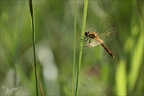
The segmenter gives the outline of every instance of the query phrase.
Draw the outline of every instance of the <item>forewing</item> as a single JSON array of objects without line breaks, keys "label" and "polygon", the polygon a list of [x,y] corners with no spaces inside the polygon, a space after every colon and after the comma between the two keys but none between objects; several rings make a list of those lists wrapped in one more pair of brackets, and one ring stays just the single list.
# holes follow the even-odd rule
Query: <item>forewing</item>
[{"label": "forewing", "polygon": [[111,28],[109,29],[105,32],[100,35],[100,39],[104,40],[105,41],[109,41],[113,39],[116,34],[116,32],[115,28]]}]

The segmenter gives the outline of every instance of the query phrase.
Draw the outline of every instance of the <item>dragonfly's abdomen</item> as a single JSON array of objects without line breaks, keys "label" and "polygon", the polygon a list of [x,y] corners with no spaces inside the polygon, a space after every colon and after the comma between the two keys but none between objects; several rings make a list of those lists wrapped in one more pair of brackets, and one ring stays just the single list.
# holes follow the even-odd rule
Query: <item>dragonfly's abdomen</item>
[{"label": "dragonfly's abdomen", "polygon": [[103,47],[109,54],[113,59],[114,57],[111,51],[105,47],[103,43],[100,44],[103,46]]}]

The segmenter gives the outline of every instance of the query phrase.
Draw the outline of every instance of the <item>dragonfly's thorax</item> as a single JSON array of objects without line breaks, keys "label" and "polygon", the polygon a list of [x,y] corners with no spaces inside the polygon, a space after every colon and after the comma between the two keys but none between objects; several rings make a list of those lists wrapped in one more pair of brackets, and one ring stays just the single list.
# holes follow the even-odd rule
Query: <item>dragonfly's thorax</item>
[{"label": "dragonfly's thorax", "polygon": [[96,38],[100,38],[99,37],[96,32],[92,32],[88,34],[88,37],[92,39]]}]

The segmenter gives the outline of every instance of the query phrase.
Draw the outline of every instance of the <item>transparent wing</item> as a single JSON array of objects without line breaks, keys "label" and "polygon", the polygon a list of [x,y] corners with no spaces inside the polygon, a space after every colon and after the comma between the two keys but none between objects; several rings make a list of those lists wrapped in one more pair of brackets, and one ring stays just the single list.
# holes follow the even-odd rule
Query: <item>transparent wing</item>
[{"label": "transparent wing", "polygon": [[109,41],[113,39],[113,38],[116,34],[116,29],[115,28],[111,28],[109,29],[105,32],[100,35],[99,38],[105,41]]},{"label": "transparent wing", "polygon": [[88,42],[87,47],[93,47],[98,45],[104,42],[104,41],[100,39],[98,40],[94,39],[89,43]]}]

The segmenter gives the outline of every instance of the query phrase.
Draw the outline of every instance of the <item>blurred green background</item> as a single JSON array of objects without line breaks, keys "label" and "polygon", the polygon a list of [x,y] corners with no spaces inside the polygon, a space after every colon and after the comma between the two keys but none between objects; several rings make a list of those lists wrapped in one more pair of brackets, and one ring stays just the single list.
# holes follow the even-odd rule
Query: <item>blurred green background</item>
[{"label": "blurred green background", "polygon": [[[116,29],[115,32],[116,34],[111,41],[105,41],[104,44],[111,50],[115,57],[113,60],[104,49],[100,45],[92,48],[83,48],[83,54],[81,68],[79,87],[79,94],[87,96],[132,96],[144,96],[144,74],[143,63],[144,65],[143,55],[144,39],[143,41],[144,23],[144,2],[140,0],[108,0],[89,0],[88,11],[87,16],[86,27],[85,31],[89,31],[91,29],[98,30],[102,29],[101,33],[105,32],[108,28],[112,27]],[[77,19],[76,48],[76,65],[78,64],[80,45],[81,32],[83,12],[83,0],[77,0],[77,5],[75,5],[75,0],[33,0],[34,8],[35,21],[36,41],[37,71],[42,84],[44,93],[45,95],[64,96],[71,95],[72,83],[73,53],[74,49],[73,47],[74,21],[74,17],[76,13]],[[33,61],[32,39],[31,24],[30,14],[28,0],[0,0],[0,92],[1,96],[6,95],[18,95],[16,96],[24,95],[35,96],[35,87],[34,68],[32,67]],[[106,24],[102,25],[106,17],[108,17]],[[75,13],[74,8],[77,6],[77,10]]]}]

